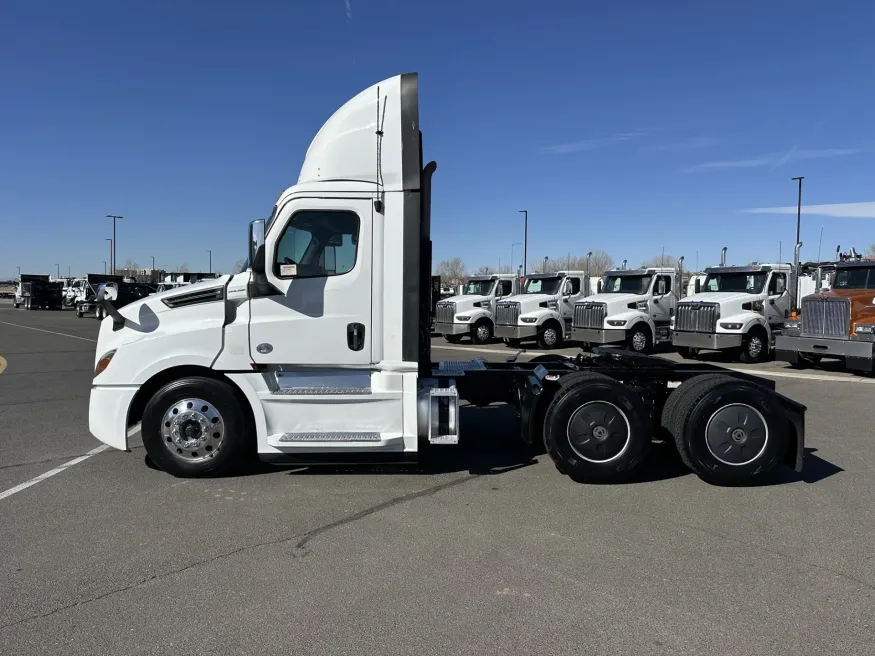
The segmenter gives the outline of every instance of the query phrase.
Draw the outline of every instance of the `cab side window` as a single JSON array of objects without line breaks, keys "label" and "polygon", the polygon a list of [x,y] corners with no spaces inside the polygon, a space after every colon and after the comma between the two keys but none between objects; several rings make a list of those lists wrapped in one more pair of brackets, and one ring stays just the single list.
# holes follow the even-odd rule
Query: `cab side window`
[{"label": "cab side window", "polygon": [[580,293],[581,283],[580,278],[569,278],[566,283],[565,292],[566,294],[575,295]]},{"label": "cab side window", "polygon": [[508,280],[501,280],[498,285],[498,289],[499,295],[503,296],[507,296],[511,294],[512,288],[512,281]]},{"label": "cab side window", "polygon": [[281,278],[325,277],[345,274],[352,270],[356,263],[359,229],[359,218],[355,213],[347,211],[301,211],[292,215],[277,245],[274,267],[274,274]]},{"label": "cab side window", "polygon": [[656,285],[654,289],[655,294],[659,290],[660,282],[661,280],[664,285],[664,289],[663,294],[669,294],[672,290],[672,281],[670,276],[666,275],[657,276]]},{"label": "cab side window", "polygon": [[782,273],[773,273],[769,283],[768,295],[773,296],[782,294],[786,289],[786,274]]}]

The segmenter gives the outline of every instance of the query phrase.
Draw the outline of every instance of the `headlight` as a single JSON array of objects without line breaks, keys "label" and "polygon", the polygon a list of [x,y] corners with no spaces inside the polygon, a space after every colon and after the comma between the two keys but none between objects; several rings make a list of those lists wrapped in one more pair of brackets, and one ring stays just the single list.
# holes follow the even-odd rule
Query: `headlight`
[{"label": "headlight", "polygon": [[539,303],[539,307],[547,308],[555,310],[558,308],[558,304],[556,300],[551,300]]},{"label": "headlight", "polygon": [[860,334],[871,334],[875,333],[875,324],[856,324],[855,329],[855,333]]},{"label": "headlight", "polygon": [[101,357],[97,363],[95,370],[95,377],[99,375],[107,368],[115,354],[117,350],[112,350],[107,353]]},{"label": "headlight", "polygon": [[789,330],[801,330],[801,322],[797,320],[791,321],[784,321],[784,329]]},{"label": "headlight", "polygon": [[536,317],[522,317],[521,320],[523,323],[532,324],[530,323],[534,323],[538,320],[537,319]]},{"label": "headlight", "polygon": [[625,326],[627,322],[625,321],[627,320],[608,320],[607,323],[611,326]]},{"label": "headlight", "polygon": [[462,322],[471,320],[470,319],[470,316],[464,315],[459,315],[455,318],[459,321],[463,321]]},{"label": "headlight", "polygon": [[726,330],[740,330],[744,324],[740,323],[719,323],[720,327]]}]

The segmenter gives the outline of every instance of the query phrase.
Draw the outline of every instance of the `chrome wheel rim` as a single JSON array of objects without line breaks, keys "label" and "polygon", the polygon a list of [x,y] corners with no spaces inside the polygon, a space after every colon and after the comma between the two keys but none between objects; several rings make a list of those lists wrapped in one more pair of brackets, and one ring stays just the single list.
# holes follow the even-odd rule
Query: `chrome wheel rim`
[{"label": "chrome wheel rim", "polygon": [[484,341],[488,340],[490,336],[490,331],[489,327],[485,325],[481,325],[476,328],[476,334],[478,339]]},{"label": "chrome wheel rim", "polygon": [[750,338],[748,344],[748,353],[751,358],[758,358],[762,352],[763,348],[763,343],[760,337],[755,335]]},{"label": "chrome wheel rim", "polygon": [[647,337],[643,332],[639,331],[633,334],[632,341],[632,346],[635,351],[642,351],[646,348],[647,342]]},{"label": "chrome wheel rim", "polygon": [[189,398],[177,402],[168,408],[163,416],[161,427],[163,443],[173,456],[187,462],[200,462],[213,458],[220,449],[225,435],[225,429],[223,417],[212,404],[201,399]]},{"label": "chrome wheel rim", "polygon": [[750,464],[759,458],[767,446],[769,435],[768,426],[762,414],[756,409],[746,404],[730,404],[714,412],[706,424],[705,434],[707,447],[712,456],[726,465],[739,466]]},{"label": "chrome wheel rim", "polygon": [[552,328],[547,328],[543,333],[543,338],[545,343],[550,346],[554,345],[557,341],[558,335],[556,330]]},{"label": "chrome wheel rim", "polygon": [[628,448],[631,437],[631,428],[626,414],[614,404],[604,401],[593,401],[582,404],[569,418],[567,429],[567,437],[572,450],[580,457],[589,462],[600,464],[608,463],[622,456]]}]

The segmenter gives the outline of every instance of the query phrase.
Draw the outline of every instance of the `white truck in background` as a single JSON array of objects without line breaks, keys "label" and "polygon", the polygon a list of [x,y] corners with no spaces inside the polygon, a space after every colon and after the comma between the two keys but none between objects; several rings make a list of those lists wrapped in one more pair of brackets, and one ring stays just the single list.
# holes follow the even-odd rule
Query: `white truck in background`
[{"label": "white truck in background", "polygon": [[[644,464],[657,427],[664,426],[687,467],[714,484],[752,484],[784,461],[801,471],[804,457],[804,406],[774,391],[773,381],[700,363],[684,364],[621,352],[562,357],[552,354],[528,362],[432,361],[429,329],[432,317],[431,179],[437,164],[424,164],[419,120],[417,75],[407,74],[386,79],[353,97],[327,120],[308,147],[297,183],[280,194],[268,219],[250,223],[247,270],[135,300],[121,309],[111,305],[118,288],[103,284],[97,297],[107,316],[100,324],[89,405],[89,429],[96,438],[117,449],[129,450],[129,438],[138,428],[148,457],[157,468],[179,477],[219,476],[247,461],[250,452],[267,462],[305,464],[380,463],[416,460],[422,450],[459,443],[462,399],[474,405],[510,403],[518,410],[519,434],[507,436],[544,448],[560,472],[577,481],[615,481],[633,473]],[[535,319],[522,325],[537,326],[545,313],[568,305],[569,324],[573,296],[586,286],[579,271],[529,278],[524,316]],[[726,429],[733,430],[733,443],[726,448]]]},{"label": "white truck in background", "polygon": [[533,274],[526,276],[524,287],[520,294],[507,298],[497,303],[495,326],[495,336],[502,339],[509,347],[518,347],[523,340],[535,338],[540,349],[560,348],[565,341],[570,340],[574,305],[578,300],[586,296],[589,288],[587,273],[580,271],[561,271],[553,273]]},{"label": "white truck in background", "polygon": [[434,332],[443,335],[449,343],[459,343],[464,336],[469,336],[474,344],[484,344],[493,340],[495,304],[501,299],[518,293],[518,276],[514,274],[493,274],[470,277],[462,288],[461,294],[444,299],[437,303],[435,313],[436,319]]},{"label": "white truck in background", "polygon": [[670,342],[670,320],[674,312],[677,301],[678,280],[683,276],[677,269],[666,267],[651,267],[644,269],[631,270],[619,269],[606,272],[600,293],[578,301],[574,306],[571,339],[585,348],[597,345],[624,344],[631,350],[638,353],[649,353],[657,343]]}]

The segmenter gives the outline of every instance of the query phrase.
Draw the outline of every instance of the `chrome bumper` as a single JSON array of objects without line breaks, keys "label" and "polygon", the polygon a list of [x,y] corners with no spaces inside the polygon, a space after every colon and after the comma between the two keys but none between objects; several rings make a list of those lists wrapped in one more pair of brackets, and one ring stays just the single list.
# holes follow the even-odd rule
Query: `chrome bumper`
[{"label": "chrome bumper", "polygon": [[626,331],[623,329],[591,329],[572,327],[571,341],[578,342],[596,344],[604,344],[622,342],[626,339]]},{"label": "chrome bumper", "polygon": [[433,332],[444,335],[465,335],[469,334],[471,328],[470,324],[456,323],[436,323]]},{"label": "chrome bumper", "polygon": [[675,346],[715,350],[719,350],[740,347],[742,343],[742,334],[736,334],[703,333],[682,331],[674,331],[672,334],[672,345]]},{"label": "chrome bumper", "polygon": [[494,336],[497,338],[506,339],[523,339],[537,336],[537,326],[533,325],[529,326],[518,326],[496,325],[494,329]]},{"label": "chrome bumper", "polygon": [[845,358],[848,368],[872,371],[875,360],[875,342],[870,342],[845,339],[827,339],[807,337],[797,337],[781,335],[776,338],[775,349],[775,355],[776,359],[794,364],[798,362],[800,353],[827,357]]}]

